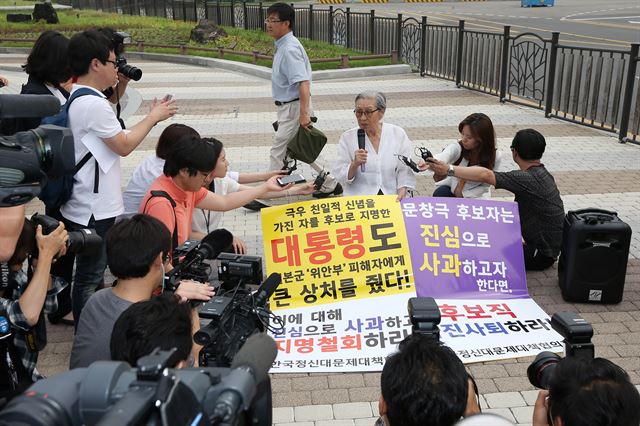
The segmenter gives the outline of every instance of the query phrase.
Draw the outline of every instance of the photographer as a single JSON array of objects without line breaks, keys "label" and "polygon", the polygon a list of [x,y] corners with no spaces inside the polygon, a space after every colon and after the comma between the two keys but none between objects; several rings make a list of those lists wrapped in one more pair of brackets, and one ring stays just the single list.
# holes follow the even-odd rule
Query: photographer
[{"label": "photographer", "polygon": [[[4,353],[0,355],[0,363],[2,370],[0,378],[2,386],[0,393],[4,397],[10,396],[13,392],[19,392],[21,387],[42,378],[36,368],[38,353],[38,337],[32,333],[41,316],[41,311],[50,312],[57,308],[57,295],[67,284],[64,280],[50,276],[51,266],[57,256],[64,253],[68,236],[63,224],[47,235],[43,235],[42,226],[34,227],[32,223],[24,218],[24,207],[2,210],[3,219],[0,223],[0,232],[3,248],[9,247],[3,243],[9,243],[12,250],[4,250],[0,259],[2,275],[0,293],[0,306],[7,318],[11,331],[13,339],[2,339],[2,348]],[[29,273],[31,279],[22,268],[24,261],[37,252],[37,261],[32,257]],[[21,357],[21,365],[9,361],[13,350]],[[15,230],[21,230],[18,236]]]},{"label": "photographer", "polygon": [[591,359],[568,357],[558,363],[549,384],[549,390],[540,391],[534,407],[532,426],[638,426],[640,422],[640,395],[627,374],[623,369],[604,358],[595,358]]},{"label": "photographer", "polygon": [[[93,228],[103,238],[119,216],[124,212],[121,188],[121,175],[120,158],[132,153],[156,124],[174,115],[178,108],[170,101],[153,103],[149,114],[126,132],[122,129],[113,110],[101,92],[117,82],[117,64],[112,42],[100,32],[89,30],[75,35],[70,39],[69,52],[70,67],[78,82],[73,85],[72,97],[76,90],[88,89],[92,94],[80,97],[68,108],[69,126],[73,134],[76,164],[91,154],[91,159],[75,174],[71,198],[59,209],[69,230]],[[106,265],[106,251],[103,247],[95,253],[79,253],[76,257],[76,275],[72,293],[73,313],[77,325],[84,305],[90,296],[103,285]]]},{"label": "photographer", "polygon": [[[117,82],[112,86],[103,91],[103,93],[110,103],[116,105],[116,114],[119,120],[120,118],[120,102],[124,95],[127,87],[131,79],[118,70],[118,74]],[[97,31],[104,35],[113,43],[114,51],[116,54],[116,60],[121,57],[125,49],[123,36],[111,28],[105,27],[103,28],[98,28]]]},{"label": "photographer", "polygon": [[[27,83],[21,87],[20,94],[53,96],[59,100],[61,106],[65,104],[70,95],[65,87],[71,81],[71,72],[68,62],[68,56],[69,38],[58,32],[49,30],[43,32],[36,41],[25,63],[22,67],[29,77]],[[8,135],[37,128],[41,123],[42,117],[26,117],[22,118],[3,119],[0,128],[0,133]],[[71,289],[68,285],[58,296],[58,309],[48,315],[50,322],[55,324],[59,322],[70,323],[69,319],[63,318],[71,312]],[[67,282],[72,282],[74,256],[64,256],[56,262],[52,270],[53,274],[62,278]],[[58,209],[52,209],[46,207],[46,214],[58,220],[63,220]]]},{"label": "photographer", "polygon": [[[110,360],[109,342],[114,325],[121,313],[134,303],[149,300],[162,285],[167,264],[170,245],[170,235],[165,226],[155,218],[145,215],[139,214],[129,219],[124,219],[116,223],[109,231],[106,238],[106,247],[109,269],[117,279],[115,286],[100,290],[89,298],[79,322],[70,357],[70,368],[86,367],[96,360]],[[211,287],[189,281],[182,281],[175,293],[182,298],[208,301],[214,292]]]},{"label": "photographer", "polygon": [[474,391],[474,386],[462,363],[453,351],[434,338],[413,333],[401,342],[397,352],[388,357],[381,375],[381,394],[379,402],[379,412],[386,426],[452,426],[462,417],[480,412]]},{"label": "photographer", "polygon": [[190,305],[181,303],[173,294],[164,294],[146,301],[138,302],[132,305],[123,312],[114,325],[110,343],[111,359],[115,361],[126,361],[132,366],[136,366],[138,359],[149,354],[155,349],[167,350],[176,349],[169,364],[173,368],[188,368],[194,366],[194,359],[191,353],[193,345],[192,332],[192,318]]}]

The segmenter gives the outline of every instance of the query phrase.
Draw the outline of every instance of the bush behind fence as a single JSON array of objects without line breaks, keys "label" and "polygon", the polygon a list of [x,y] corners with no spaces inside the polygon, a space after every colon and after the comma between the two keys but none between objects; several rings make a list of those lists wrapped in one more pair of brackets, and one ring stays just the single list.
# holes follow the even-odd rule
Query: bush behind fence
[{"label": "bush behind fence", "polygon": [[[295,6],[295,32],[297,36],[338,45],[373,54],[389,54],[396,50],[401,59],[423,74],[455,81],[458,86],[495,95],[502,101],[516,102],[545,110],[545,115],[617,133],[621,141],[637,142],[640,131],[640,81],[637,77],[638,44],[632,44],[628,50],[597,49],[560,45],[560,34],[554,32],[551,39],[544,39],[537,34],[527,33],[512,37],[508,25],[501,34],[465,30],[463,20],[456,26],[432,25],[424,15],[420,20],[415,18],[375,16],[375,12],[352,12],[349,7],[333,7],[318,9],[311,5]],[[71,0],[75,8],[93,9],[134,15],[163,17],[176,20],[192,21],[207,18],[221,25],[263,31],[268,3],[222,2],[218,1],[126,0]]]}]

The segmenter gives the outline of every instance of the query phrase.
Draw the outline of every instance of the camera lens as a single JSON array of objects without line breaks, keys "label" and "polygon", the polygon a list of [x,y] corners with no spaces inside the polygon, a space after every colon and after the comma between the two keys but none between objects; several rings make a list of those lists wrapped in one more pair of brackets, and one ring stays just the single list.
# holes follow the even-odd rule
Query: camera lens
[{"label": "camera lens", "polygon": [[139,81],[142,77],[142,73],[141,69],[137,68],[137,67],[126,64],[124,64],[119,66],[119,72],[128,78],[133,80],[135,81]]},{"label": "camera lens", "polygon": [[81,252],[94,251],[99,249],[103,239],[98,235],[94,229],[83,229],[76,231],[68,232],[68,237],[67,252],[76,252],[83,251]]},{"label": "camera lens", "polygon": [[561,361],[561,357],[554,353],[545,351],[538,354],[534,360],[527,369],[527,373],[530,383],[534,386],[541,389],[548,389],[550,380],[557,364]]}]

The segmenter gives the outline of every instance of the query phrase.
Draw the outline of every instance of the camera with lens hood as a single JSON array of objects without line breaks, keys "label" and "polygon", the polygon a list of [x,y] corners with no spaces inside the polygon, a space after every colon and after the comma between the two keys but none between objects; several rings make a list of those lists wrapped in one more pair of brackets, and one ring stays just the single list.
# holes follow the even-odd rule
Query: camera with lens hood
[{"label": "camera with lens hood", "polygon": [[112,42],[114,46],[114,52],[116,55],[116,64],[118,68],[118,72],[131,80],[138,81],[142,78],[142,70],[134,66],[128,64],[124,54],[125,45],[131,44],[132,40],[129,34],[125,32],[114,32],[112,36]]},{"label": "camera with lens hood", "polygon": [[[556,331],[564,338],[565,350],[565,354],[567,358],[579,358],[594,359],[594,346],[590,339],[593,337],[593,328],[588,322],[573,312],[560,312],[553,315],[551,319],[551,326]],[[545,351],[538,354],[534,360],[527,369],[527,375],[531,384],[538,388],[545,389],[549,389],[549,384],[557,365],[563,358],[553,352]]]},{"label": "camera with lens hood", "polygon": [[[101,247],[102,239],[94,229],[83,229],[76,231],[67,231],[68,239],[66,244],[67,252],[89,252],[98,250]],[[52,217],[36,213],[30,219],[36,227],[41,224],[43,235],[46,235],[54,231],[59,225],[59,221]],[[33,253],[36,258],[38,253]],[[35,246],[37,251],[37,243]]]}]

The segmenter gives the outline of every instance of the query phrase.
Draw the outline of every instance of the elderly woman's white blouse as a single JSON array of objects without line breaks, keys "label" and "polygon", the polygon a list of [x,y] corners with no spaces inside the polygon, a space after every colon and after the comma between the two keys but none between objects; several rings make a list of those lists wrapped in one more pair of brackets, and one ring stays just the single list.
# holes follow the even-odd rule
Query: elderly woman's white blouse
[{"label": "elderly woman's white blouse", "polygon": [[416,178],[413,171],[397,158],[397,153],[412,158],[412,145],[405,131],[400,127],[392,124],[382,123],[382,129],[378,151],[376,152],[368,137],[365,136],[365,148],[368,154],[364,173],[359,166],[352,180],[347,179],[349,167],[355,158],[355,152],[358,148],[357,127],[344,132],[340,138],[337,153],[337,157],[332,170],[332,174],[343,186],[345,196],[356,195],[375,195],[381,190],[386,195],[396,195],[399,188],[406,187],[410,189],[415,189]]}]

